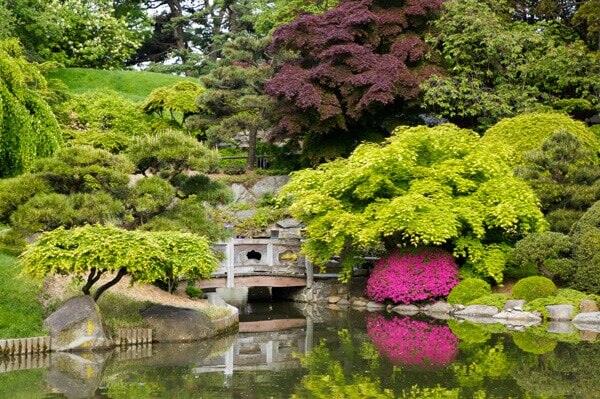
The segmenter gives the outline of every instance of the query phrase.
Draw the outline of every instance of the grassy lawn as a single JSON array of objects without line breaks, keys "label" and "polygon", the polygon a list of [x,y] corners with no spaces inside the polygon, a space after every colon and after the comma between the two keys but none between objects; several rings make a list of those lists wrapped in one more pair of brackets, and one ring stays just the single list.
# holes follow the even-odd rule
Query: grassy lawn
[{"label": "grassy lawn", "polygon": [[21,269],[17,262],[15,257],[10,256],[0,253],[0,338],[21,338],[33,336],[46,335],[42,327],[43,317],[43,311],[38,299],[41,288],[41,283],[33,281],[25,277],[19,276]]},{"label": "grassy lawn", "polygon": [[182,80],[191,79],[198,82],[198,79],[182,77],[159,73],[136,71],[104,70],[89,69],[83,68],[62,68],[48,73],[47,78],[54,79],[58,79],[68,86],[69,90],[75,94],[81,94],[91,90],[104,89],[110,89],[121,93],[122,95],[135,101],[141,101],[154,89],[158,87],[170,85]]}]

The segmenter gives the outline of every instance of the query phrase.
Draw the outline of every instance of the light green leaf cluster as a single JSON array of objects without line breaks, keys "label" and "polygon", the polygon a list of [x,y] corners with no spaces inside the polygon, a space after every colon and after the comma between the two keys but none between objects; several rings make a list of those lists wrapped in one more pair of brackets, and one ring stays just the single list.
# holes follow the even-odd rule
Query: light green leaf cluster
[{"label": "light green leaf cluster", "polygon": [[84,276],[93,268],[100,272],[116,272],[123,269],[130,275],[133,281],[142,282],[151,282],[159,279],[180,278],[185,277],[193,279],[208,278],[218,266],[218,262],[206,238],[187,233],[173,232],[153,232],[129,231],[111,226],[87,225],[68,230],[61,227],[41,235],[38,241],[28,246],[20,257],[25,273],[38,278],[53,274]]},{"label": "light green leaf cluster", "polygon": [[555,112],[536,112],[503,119],[486,131],[482,138],[482,142],[491,147],[496,151],[506,153],[511,164],[516,165],[524,162],[524,154],[529,151],[540,149],[545,140],[562,130],[566,130],[579,139],[584,148],[595,152],[600,149],[600,142],[597,136],[582,122],[573,119],[567,115]]},{"label": "light green leaf cluster", "polygon": [[304,14],[320,14],[336,6],[340,2],[337,0],[320,0],[316,1],[294,0],[282,0],[268,1],[262,0],[261,2],[266,4],[261,8],[262,12],[257,16],[254,26],[257,32],[265,35],[270,33],[280,25],[288,24]]},{"label": "light green leaf cluster", "polygon": [[197,106],[196,101],[197,97],[201,95],[205,90],[202,85],[189,81],[180,81],[171,86],[157,88],[150,93],[142,105],[142,109],[147,113],[152,113],[157,112],[160,116],[165,111],[169,111],[173,116],[172,112],[179,112],[183,113],[184,117],[191,114],[200,112],[201,108]]},{"label": "light green leaf cluster", "polygon": [[0,41],[0,177],[9,176],[29,171],[34,160],[40,157],[50,156],[62,143],[62,135],[58,124],[50,107],[43,98],[43,94],[47,89],[47,83],[36,66],[27,61],[18,42],[12,39]]},{"label": "light green leaf cluster", "polygon": [[345,249],[366,250],[407,245],[451,245],[455,247],[455,256],[462,258],[480,275],[492,277],[501,282],[508,246],[521,236],[545,229],[547,225],[539,208],[535,194],[525,182],[512,176],[512,171],[501,156],[485,147],[476,133],[448,124],[433,128],[423,127],[399,127],[384,144],[361,144],[348,159],[340,159],[322,165],[314,170],[305,170],[294,173],[289,184],[283,188],[281,195],[293,197],[290,213],[306,223],[308,238],[304,250],[310,260],[318,264],[325,264],[331,256],[341,254]]}]

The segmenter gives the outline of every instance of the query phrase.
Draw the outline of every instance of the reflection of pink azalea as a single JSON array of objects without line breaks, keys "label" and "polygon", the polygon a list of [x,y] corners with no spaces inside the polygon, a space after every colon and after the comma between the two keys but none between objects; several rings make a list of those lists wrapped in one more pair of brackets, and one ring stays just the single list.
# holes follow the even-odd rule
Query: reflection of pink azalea
[{"label": "reflection of pink azalea", "polygon": [[393,365],[418,366],[442,366],[450,364],[455,358],[458,352],[458,338],[453,334],[448,326],[414,320],[409,317],[395,317],[389,320],[380,314],[370,314],[367,319],[367,329],[371,340],[382,356],[388,359]]},{"label": "reflection of pink azalea", "polygon": [[382,302],[389,300],[395,303],[409,303],[419,301],[430,300],[448,295],[451,290],[458,282],[458,269],[452,255],[440,249],[434,248],[426,248],[415,250],[396,250],[380,260],[372,272],[367,283],[366,296],[375,301]]}]

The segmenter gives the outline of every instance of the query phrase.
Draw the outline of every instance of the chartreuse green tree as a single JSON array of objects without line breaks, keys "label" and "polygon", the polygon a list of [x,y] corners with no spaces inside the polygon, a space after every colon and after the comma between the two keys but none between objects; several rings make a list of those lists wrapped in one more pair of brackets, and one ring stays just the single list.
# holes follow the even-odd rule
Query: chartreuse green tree
[{"label": "chartreuse green tree", "polygon": [[557,21],[550,22],[537,19],[529,24],[511,20],[509,2],[465,0],[446,1],[440,18],[432,22],[431,30],[427,40],[432,50],[431,56],[444,68],[444,73],[434,75],[421,86],[424,91],[423,104],[426,109],[464,127],[484,129],[504,117],[553,105],[555,101],[563,99],[578,99],[587,101],[597,108],[600,83],[597,77],[600,72],[599,53],[590,51],[582,40],[566,28],[560,27]]},{"label": "chartreuse green tree", "polygon": [[338,5],[339,0],[319,0],[315,1],[293,0],[283,0],[267,1],[263,0],[258,3],[263,3],[259,13],[254,23],[254,28],[256,32],[262,35],[267,35],[279,26],[290,23],[304,14],[320,14]]},{"label": "chartreuse green tree", "polygon": [[512,165],[518,165],[524,163],[524,154],[529,151],[541,149],[544,141],[554,134],[562,130],[566,130],[576,137],[580,141],[584,151],[597,152],[600,148],[599,138],[582,122],[573,119],[567,115],[555,112],[532,112],[509,118],[505,118],[486,130],[481,141],[497,152],[504,152]]},{"label": "chartreuse green tree", "polygon": [[361,144],[348,159],[339,159],[322,165],[316,169],[295,172],[280,194],[293,200],[290,210],[293,216],[306,222],[308,240],[304,243],[304,251],[311,261],[319,265],[325,265],[333,255],[346,254],[343,271],[345,278],[350,275],[353,256],[358,252],[385,248],[390,250],[397,246],[414,246],[429,245],[450,247],[464,264],[462,269],[501,282],[506,261],[506,255],[512,244],[525,235],[547,229],[547,223],[539,209],[536,195],[526,182],[514,176],[511,168],[498,153],[490,151],[475,132],[447,124],[432,128],[424,127],[399,127],[388,140],[381,144]]},{"label": "chartreuse green tree", "polygon": [[115,153],[123,152],[131,142],[133,137],[152,133],[156,130],[168,127],[168,123],[158,118],[145,114],[139,105],[116,92],[111,90],[97,90],[73,96],[58,106],[56,112],[60,124],[63,130],[65,141],[70,145],[88,145]]},{"label": "chartreuse green tree", "polygon": [[[125,275],[129,275],[133,282],[147,283],[157,280],[172,281],[184,277],[196,280],[207,278],[218,266],[218,261],[206,238],[187,233],[171,232],[151,232],[129,231],[111,226],[88,225],[68,230],[60,228],[43,234],[21,254],[20,259],[25,273],[38,278],[53,274],[70,275],[85,278],[85,283],[82,288],[84,294],[93,296],[96,301],[105,291],[119,282]],[[99,286],[92,294],[92,288],[104,274],[113,274],[112,279]]]},{"label": "chartreuse green tree", "polygon": [[62,144],[62,135],[57,121],[50,107],[44,99],[43,94],[47,87],[46,81],[36,66],[27,61],[17,40],[12,39],[0,41],[0,178],[10,176],[29,171],[35,159],[50,156]]},{"label": "chartreuse green tree", "polygon": [[204,91],[204,87],[191,81],[180,81],[171,86],[157,88],[151,92],[141,106],[144,112],[151,114],[155,113],[162,117],[164,112],[168,111],[172,120],[176,120],[176,113],[181,114],[181,124],[177,121],[180,126],[184,125],[187,118],[191,115],[201,112],[203,110],[196,104],[196,100]]}]

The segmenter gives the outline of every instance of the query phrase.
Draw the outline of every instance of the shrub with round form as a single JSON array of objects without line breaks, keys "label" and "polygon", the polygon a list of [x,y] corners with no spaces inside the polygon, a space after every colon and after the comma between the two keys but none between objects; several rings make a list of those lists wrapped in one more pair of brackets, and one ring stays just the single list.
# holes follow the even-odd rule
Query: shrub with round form
[{"label": "shrub with round form", "polygon": [[544,141],[555,133],[561,130],[567,130],[578,138],[586,148],[596,151],[600,148],[600,142],[596,136],[583,122],[577,121],[565,114],[553,112],[538,112],[525,114],[510,118],[505,118],[487,130],[482,138],[484,144],[495,147],[507,146],[508,155],[513,164],[520,164],[523,160],[523,156],[527,151],[539,149]]},{"label": "shrub with round form", "polygon": [[460,304],[465,305],[474,300],[491,294],[491,289],[490,284],[483,280],[476,278],[466,278],[456,285],[451,291],[447,299],[449,304]]},{"label": "shrub with round form", "polygon": [[513,297],[516,299],[524,299],[527,301],[531,301],[538,298],[543,298],[556,294],[557,288],[553,281],[543,276],[532,276],[521,279],[517,282],[513,288]]},{"label": "shrub with round form", "polygon": [[387,358],[392,364],[397,365],[423,367],[439,367],[448,365],[455,359],[458,353],[458,339],[447,325],[439,325],[430,320],[426,321],[415,320],[409,317],[395,317],[387,320],[382,314],[370,314],[367,319],[367,331],[374,345],[383,357]]},{"label": "shrub with round form", "polygon": [[395,250],[380,260],[368,279],[366,291],[366,296],[374,301],[381,302],[388,301],[405,304],[445,297],[458,282],[458,269],[451,254],[438,248],[422,248],[411,250]]}]

